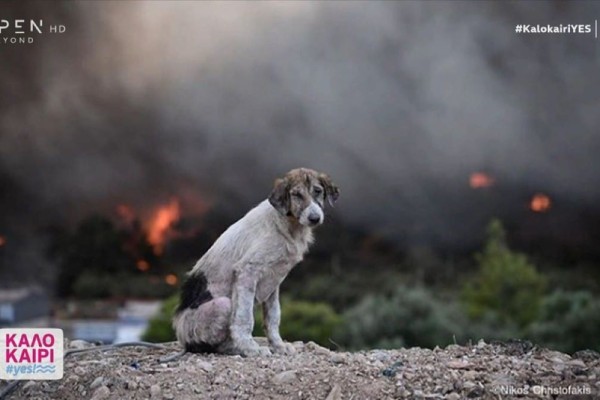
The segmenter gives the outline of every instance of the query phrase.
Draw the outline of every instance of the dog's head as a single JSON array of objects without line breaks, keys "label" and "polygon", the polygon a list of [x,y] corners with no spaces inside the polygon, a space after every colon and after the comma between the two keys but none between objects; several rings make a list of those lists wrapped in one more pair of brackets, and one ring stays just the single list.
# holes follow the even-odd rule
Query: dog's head
[{"label": "dog's head", "polygon": [[307,168],[299,168],[290,171],[282,178],[275,181],[274,187],[269,197],[269,201],[280,213],[296,220],[302,225],[307,226],[315,226],[321,224],[324,219],[324,206],[327,201],[331,206],[336,201],[339,195],[339,189],[335,186],[327,175]]}]

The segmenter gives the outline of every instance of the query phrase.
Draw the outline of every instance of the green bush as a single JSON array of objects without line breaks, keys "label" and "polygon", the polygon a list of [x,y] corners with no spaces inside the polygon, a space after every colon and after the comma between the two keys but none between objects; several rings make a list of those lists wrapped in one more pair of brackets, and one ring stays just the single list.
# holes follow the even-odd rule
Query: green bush
[{"label": "green bush", "polygon": [[174,311],[178,304],[179,300],[179,295],[173,295],[164,301],[157,315],[149,321],[149,325],[143,335],[141,340],[152,342],[164,342],[173,341],[176,339],[174,331],[171,324]]},{"label": "green bush", "polygon": [[527,259],[524,255],[510,250],[507,245],[504,230],[499,220],[493,220],[488,226],[488,239],[483,251],[476,256],[479,267],[479,273],[473,280],[465,285],[462,292],[462,299],[469,317],[476,319],[482,319],[487,315],[492,315],[502,324],[516,324],[519,328],[523,328],[535,319],[543,296],[546,280]]},{"label": "green bush", "polygon": [[[280,332],[284,339],[290,341],[300,340],[305,341],[314,341],[322,345],[331,345],[329,340],[332,336],[334,330],[342,319],[335,313],[331,307],[323,303],[297,302],[284,299],[282,306],[282,318]],[[162,342],[175,340],[175,334],[171,325],[173,313],[179,301],[179,297],[175,295],[165,300],[158,314],[149,321],[149,325],[143,336],[143,340],[154,342]],[[254,336],[264,336],[262,324],[262,313],[256,307]]]},{"label": "green bush", "polygon": [[[330,340],[336,327],[341,323],[341,317],[336,314],[332,307],[324,303],[315,303],[303,301],[294,301],[282,298],[280,333],[283,339],[289,341],[313,341],[323,346],[332,346]],[[257,336],[264,336],[263,326],[262,311],[258,306],[255,313],[255,323],[253,335]]]},{"label": "green bush", "polygon": [[433,347],[437,345],[442,346],[464,338],[463,330],[466,323],[466,319],[460,308],[453,304],[436,299],[429,291],[420,287],[412,288],[401,286],[390,296],[368,296],[355,306],[347,311],[343,316],[344,321],[337,333],[335,338],[341,344],[353,349],[372,348],[396,348],[406,346]]},{"label": "green bush", "polygon": [[567,292],[558,290],[546,297],[542,303],[538,319],[529,327],[527,335],[535,342],[548,347],[569,353],[589,348],[600,352],[600,299],[596,298],[589,292],[585,291]]}]

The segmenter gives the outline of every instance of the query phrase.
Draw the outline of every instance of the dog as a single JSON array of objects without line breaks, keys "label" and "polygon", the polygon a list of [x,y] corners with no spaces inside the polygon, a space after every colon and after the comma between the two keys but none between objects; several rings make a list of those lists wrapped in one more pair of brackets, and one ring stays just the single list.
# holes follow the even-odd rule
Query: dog
[{"label": "dog", "polygon": [[[338,199],[339,190],[327,175],[307,168],[300,168],[289,171],[282,179],[277,179],[269,196],[224,232],[194,266],[183,285],[180,300],[173,319],[173,324],[178,340],[188,352],[236,354],[244,356],[268,355],[272,352],[282,354],[294,354],[294,347],[289,343],[284,342],[279,333],[280,317],[279,289],[282,282],[294,266],[300,262],[313,240],[313,228],[323,223],[325,202],[331,205]],[[253,308],[255,299],[262,307],[265,332],[270,347],[259,346],[252,336],[254,321]]]}]

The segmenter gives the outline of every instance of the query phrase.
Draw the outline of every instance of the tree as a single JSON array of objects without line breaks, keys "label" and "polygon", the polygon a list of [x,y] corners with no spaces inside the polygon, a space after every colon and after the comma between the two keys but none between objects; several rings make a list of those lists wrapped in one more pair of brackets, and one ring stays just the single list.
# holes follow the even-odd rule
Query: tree
[{"label": "tree", "polygon": [[544,292],[546,280],[527,259],[525,255],[512,251],[507,245],[505,231],[500,221],[495,219],[490,222],[487,231],[487,241],[482,252],[475,256],[479,267],[478,275],[464,286],[462,293],[462,299],[470,318],[479,319],[492,316],[498,319],[500,323],[515,323],[519,328],[523,328],[536,318]]}]

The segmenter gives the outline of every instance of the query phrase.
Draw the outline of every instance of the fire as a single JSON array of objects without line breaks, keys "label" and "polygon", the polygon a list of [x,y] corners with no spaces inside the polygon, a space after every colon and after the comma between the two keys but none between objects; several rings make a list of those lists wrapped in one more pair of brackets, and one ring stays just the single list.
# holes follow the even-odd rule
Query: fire
[{"label": "fire", "polygon": [[494,185],[495,179],[489,175],[483,172],[475,172],[470,175],[469,184],[472,189],[477,189],[490,187]]},{"label": "fire", "polygon": [[533,196],[530,202],[530,209],[535,212],[541,213],[546,212],[551,208],[551,199],[546,195],[542,193],[538,193]]},{"label": "fire", "polygon": [[148,271],[150,267],[149,263],[145,260],[138,260],[136,264],[137,269],[143,272],[144,272]]},{"label": "fire", "polygon": [[153,246],[156,254],[160,254],[164,251],[164,246],[168,238],[172,224],[179,220],[180,216],[180,207],[178,199],[172,199],[168,204],[160,207],[158,209],[149,221],[148,226],[148,240]]},{"label": "fire", "polygon": [[177,276],[173,274],[168,274],[170,275],[166,275],[164,279],[167,284],[173,286],[177,284],[178,280]]},{"label": "fire", "polygon": [[4,246],[6,243],[6,238],[4,236],[0,236],[0,247]]}]

